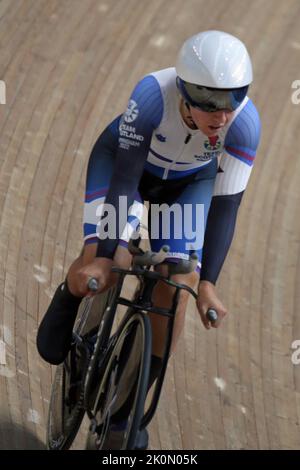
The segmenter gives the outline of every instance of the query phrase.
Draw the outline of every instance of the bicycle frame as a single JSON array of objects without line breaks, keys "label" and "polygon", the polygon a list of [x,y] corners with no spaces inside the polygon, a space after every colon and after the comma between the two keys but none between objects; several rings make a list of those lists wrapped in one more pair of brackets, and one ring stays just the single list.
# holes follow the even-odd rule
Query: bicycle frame
[{"label": "bicycle frame", "polygon": [[[156,272],[149,269],[136,266],[130,270],[114,267],[112,271],[119,274],[115,295],[111,306],[111,313],[110,320],[112,323],[118,305],[123,305],[134,311],[140,311],[158,314],[169,318],[164,353],[162,360],[162,368],[156,383],[153,396],[149,407],[142,420],[141,427],[145,427],[152,419],[157,408],[161,392],[170,352],[175,316],[179,300],[180,290],[186,290],[196,298],[196,293],[188,286],[177,283]],[[155,287],[159,280],[175,288],[171,306],[169,309],[152,306],[152,294]],[[140,283],[138,291],[132,301],[120,296],[125,277],[129,275],[138,277]],[[90,410],[86,410],[92,421],[94,417]],[[129,312],[124,318],[128,318]],[[104,359],[103,364],[107,363]]]},{"label": "bicycle frame", "polygon": [[[117,348],[118,340],[122,345],[129,326],[138,323],[144,332],[143,341],[145,349],[139,348],[138,352],[141,356],[143,366],[138,369],[141,387],[138,391],[138,408],[132,409],[132,413],[138,410],[133,428],[135,433],[138,427],[142,428],[146,427],[153,417],[158,405],[167,366],[172,340],[175,316],[178,305],[180,292],[183,288],[197,299],[197,294],[187,285],[177,283],[170,278],[173,274],[192,272],[197,259],[191,256],[188,262],[169,269],[167,277],[155,271],[151,271],[151,267],[163,263],[169,248],[164,246],[158,253],[144,252],[139,251],[133,260],[133,264],[130,270],[115,267],[111,270],[118,275],[117,283],[103,294],[95,301],[87,302],[78,319],[78,324],[73,332],[73,345],[72,354],[79,353],[77,357],[80,361],[78,370],[76,362],[75,383],[71,380],[67,388],[68,394],[73,386],[75,391],[73,398],[68,395],[69,402],[65,401],[66,397],[64,387],[59,381],[72,372],[74,364],[67,370],[68,362],[64,361],[64,365],[60,377],[59,375],[52,393],[49,413],[47,441],[50,449],[69,448],[78,430],[85,411],[90,419],[90,435],[97,434],[102,438],[102,418],[106,420],[106,415],[110,416],[110,408],[105,409],[106,385],[106,380],[110,370],[112,361],[117,353],[123,360],[123,365],[126,369],[127,354],[123,355]],[[144,409],[149,381],[149,369],[151,357],[151,327],[147,312],[165,316],[168,320],[161,368],[148,409]],[[159,281],[175,288],[170,308],[154,307],[152,301],[153,290]],[[139,281],[138,287],[131,301],[121,296],[125,276],[136,276]],[[118,305],[127,306],[127,311],[117,329],[112,335]],[[210,321],[214,322],[218,319],[217,312],[211,307],[206,314]],[[98,279],[91,278],[88,286],[91,291],[98,291]],[[51,409],[57,396],[61,396],[61,407]],[[65,425],[64,413],[65,406],[69,407],[67,421],[71,415],[72,420]],[[53,423],[58,425],[53,434]],[[59,443],[56,439],[63,439]],[[75,356],[70,358],[75,361]],[[126,384],[126,390],[130,386]],[[134,443],[130,441],[130,447]],[[98,420],[98,411],[100,415]]]}]

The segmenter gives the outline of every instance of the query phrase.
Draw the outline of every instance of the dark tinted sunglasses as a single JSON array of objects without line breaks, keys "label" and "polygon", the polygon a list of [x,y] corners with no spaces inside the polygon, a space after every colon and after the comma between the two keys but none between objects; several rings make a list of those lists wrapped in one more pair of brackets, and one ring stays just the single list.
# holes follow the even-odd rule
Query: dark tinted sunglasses
[{"label": "dark tinted sunglasses", "polygon": [[221,110],[227,110],[231,112],[237,109],[244,99],[248,90],[248,86],[235,89],[220,89],[204,87],[186,82],[177,77],[177,86],[184,99],[193,107],[206,112],[215,112]]}]

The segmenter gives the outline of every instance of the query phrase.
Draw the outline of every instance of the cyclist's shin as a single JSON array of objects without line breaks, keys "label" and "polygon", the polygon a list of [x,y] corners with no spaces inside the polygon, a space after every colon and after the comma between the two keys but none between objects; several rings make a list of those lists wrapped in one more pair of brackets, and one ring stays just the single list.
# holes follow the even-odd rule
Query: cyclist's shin
[{"label": "cyclist's shin", "polygon": [[76,297],[70,292],[66,281],[57,287],[57,289],[45,315],[38,329],[37,338],[37,348],[42,358],[49,363],[56,365],[61,363],[65,358],[70,348],[72,337],[72,332],[78,308],[82,298]]}]

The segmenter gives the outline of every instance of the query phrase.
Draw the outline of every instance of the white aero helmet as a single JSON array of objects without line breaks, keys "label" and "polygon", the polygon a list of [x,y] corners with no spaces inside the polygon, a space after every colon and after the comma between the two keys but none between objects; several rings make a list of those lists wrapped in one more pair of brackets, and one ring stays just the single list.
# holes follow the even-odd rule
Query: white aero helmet
[{"label": "white aero helmet", "polygon": [[253,78],[251,61],[245,45],[237,38],[225,32],[211,30],[200,33],[188,39],[183,45],[179,53],[176,65],[177,79],[177,85],[180,92],[183,97],[189,105],[200,108],[204,111],[211,112],[221,109],[235,110],[241,103],[247,94],[248,87]]}]

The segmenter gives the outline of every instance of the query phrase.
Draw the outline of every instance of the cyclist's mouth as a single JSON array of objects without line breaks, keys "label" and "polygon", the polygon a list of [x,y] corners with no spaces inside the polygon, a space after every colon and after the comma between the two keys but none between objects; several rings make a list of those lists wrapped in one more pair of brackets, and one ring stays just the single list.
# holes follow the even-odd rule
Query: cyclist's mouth
[{"label": "cyclist's mouth", "polygon": [[210,125],[209,127],[210,129],[215,131],[216,130],[220,130],[223,126],[222,125],[218,126],[214,126]]}]

